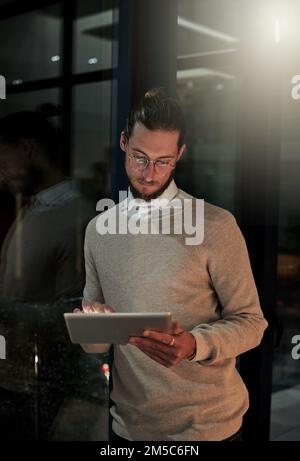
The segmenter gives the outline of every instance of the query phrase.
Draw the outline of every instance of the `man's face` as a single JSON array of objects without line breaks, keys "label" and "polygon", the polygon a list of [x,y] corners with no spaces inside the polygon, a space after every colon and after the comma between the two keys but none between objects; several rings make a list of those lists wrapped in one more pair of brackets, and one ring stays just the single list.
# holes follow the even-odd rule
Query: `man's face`
[{"label": "man's face", "polygon": [[30,160],[24,147],[21,143],[17,144],[4,144],[0,143],[0,180],[5,183],[13,194],[21,193],[24,195],[31,195],[31,189],[33,181],[32,166]]},{"label": "man's face", "polygon": [[[185,144],[178,150],[178,145],[179,131],[171,131],[157,130],[151,131],[141,124],[136,124],[129,140],[128,141],[122,132],[120,142],[120,147],[126,154],[125,165],[126,171],[134,196],[146,200],[150,200],[160,195],[171,182],[176,163],[182,155],[185,149]],[[145,169],[139,167],[139,160],[142,164],[144,158],[155,161],[159,160],[161,161],[155,164],[151,161]],[[165,162],[168,166],[160,166]]]}]

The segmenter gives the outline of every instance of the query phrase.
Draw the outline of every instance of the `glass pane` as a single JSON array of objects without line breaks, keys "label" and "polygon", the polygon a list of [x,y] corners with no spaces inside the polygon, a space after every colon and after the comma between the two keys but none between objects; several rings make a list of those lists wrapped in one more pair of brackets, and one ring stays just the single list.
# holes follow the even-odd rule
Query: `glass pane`
[{"label": "glass pane", "polygon": [[276,312],[282,334],[281,340],[274,354],[272,407],[271,420],[271,440],[287,440],[300,441],[300,387],[299,383],[300,335],[300,212],[299,204],[300,190],[300,157],[299,153],[300,143],[299,121],[300,117],[300,104],[298,100],[294,100],[291,95],[290,77],[284,85],[281,155],[280,182],[279,240],[277,274],[278,278],[277,301]]},{"label": "glass pane", "polygon": [[[208,68],[207,64],[202,66],[198,55],[193,57],[196,52],[208,51],[229,45],[224,38],[216,38],[212,30],[208,32],[204,27],[214,27],[215,35],[217,30],[236,36],[235,20],[237,10],[235,1],[222,2],[192,1],[191,2],[179,1],[179,18],[178,27],[179,35],[177,83],[177,94],[185,111],[187,119],[187,150],[180,161],[176,175],[177,180],[183,188],[193,195],[204,198],[208,201],[235,212],[234,193],[236,174],[235,168],[238,148],[237,123],[237,116],[239,92],[239,80],[232,65],[224,59],[220,63],[216,60]],[[199,21],[197,27],[188,27],[181,19]],[[189,58],[189,65],[186,69],[183,54]]]},{"label": "glass pane", "polygon": [[88,72],[116,67],[117,63],[115,50],[117,43],[113,36],[113,23],[118,22],[117,11],[113,6],[115,2],[111,0],[93,1],[95,0],[77,0],[77,11],[76,18],[74,22],[75,67],[75,73]]},{"label": "glass pane", "polygon": [[[30,123],[31,117],[28,113],[21,122],[13,118],[9,131],[16,139],[3,137],[4,125],[0,123],[0,194],[1,204],[0,315],[0,332],[6,338],[7,360],[1,360],[0,375],[0,436],[6,440],[46,440],[106,440],[108,428],[108,370],[104,367],[108,357],[87,354],[77,345],[70,343],[62,313],[71,311],[80,305],[85,278],[83,255],[83,242],[86,225],[95,214],[95,203],[74,178],[64,176],[60,169],[61,139],[59,133],[51,131],[46,120]],[[32,109],[42,102],[59,102],[59,89],[9,95],[2,108],[5,115],[15,110]],[[76,136],[78,143],[84,134],[81,130]],[[110,111],[109,99],[105,110]],[[100,128],[103,121],[100,116]]]},{"label": "glass pane", "polygon": [[239,10],[243,3],[236,0],[228,0],[224,1],[216,0],[179,0],[178,31],[178,42],[179,46],[178,51],[178,56],[201,54],[227,50],[238,49],[240,38],[239,28],[241,23]]},{"label": "glass pane", "polygon": [[1,74],[5,76],[8,84],[12,83],[16,85],[24,81],[39,80],[37,79],[56,77],[60,74],[61,54],[61,30],[62,22],[60,5],[55,5],[50,7],[5,19],[0,21],[0,42],[6,45],[1,48],[0,64]]},{"label": "glass pane", "polygon": [[234,211],[235,164],[237,153],[237,103],[238,91],[237,80],[233,74],[230,78],[224,78],[214,71],[207,75],[201,71],[206,69],[197,68],[194,75],[185,76],[184,71],[178,71],[177,76],[177,94],[186,113],[188,130],[187,137],[188,148],[180,162],[177,175],[181,185],[193,195],[204,198],[208,201],[225,208]]},{"label": "glass pane", "polygon": [[95,199],[101,195],[106,193],[108,186],[108,177],[111,148],[111,95],[112,83],[109,81],[90,84],[79,85],[74,88],[74,105],[73,148],[72,167],[73,175],[84,183],[86,181],[90,188],[94,189]]},{"label": "glass pane", "polygon": [[23,93],[12,93],[8,94],[6,100],[2,101],[0,105],[0,117],[16,111],[21,111],[34,110],[40,105],[45,103],[60,104],[60,90],[53,88],[55,89],[40,90]]}]

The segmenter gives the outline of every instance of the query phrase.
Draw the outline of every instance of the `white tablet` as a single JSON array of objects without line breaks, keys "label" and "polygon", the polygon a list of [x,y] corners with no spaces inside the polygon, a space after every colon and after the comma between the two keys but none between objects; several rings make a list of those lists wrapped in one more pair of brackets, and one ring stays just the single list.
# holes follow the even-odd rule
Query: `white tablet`
[{"label": "white tablet", "polygon": [[65,313],[64,315],[70,338],[73,343],[100,344],[114,344],[127,343],[130,336],[141,336],[144,329],[164,330],[168,330],[172,324],[171,312],[157,313],[86,313],[82,314],[70,313]]}]

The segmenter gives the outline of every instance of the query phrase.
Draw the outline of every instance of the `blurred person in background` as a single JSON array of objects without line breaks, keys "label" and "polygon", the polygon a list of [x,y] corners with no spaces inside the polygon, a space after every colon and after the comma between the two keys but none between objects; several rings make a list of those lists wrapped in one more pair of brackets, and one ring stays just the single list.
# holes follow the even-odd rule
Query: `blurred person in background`
[{"label": "blurred person in background", "polygon": [[[81,296],[85,276],[83,260],[83,238],[85,225],[95,213],[92,202],[85,199],[74,179],[64,176],[61,169],[62,151],[61,132],[49,119],[60,114],[60,108],[50,104],[42,104],[37,110],[12,113],[0,120],[0,178],[14,196],[16,205],[16,217],[5,238],[1,250],[0,273],[0,316],[1,334],[5,336],[7,345],[7,359],[1,363],[0,394],[0,438],[6,440],[63,438],[80,439],[84,433],[84,419],[85,409],[101,398],[103,381],[95,358],[85,356],[80,348],[71,347],[64,323],[63,314],[72,308],[74,300]],[[91,379],[86,379],[88,369]],[[76,424],[80,419],[80,429]]]}]

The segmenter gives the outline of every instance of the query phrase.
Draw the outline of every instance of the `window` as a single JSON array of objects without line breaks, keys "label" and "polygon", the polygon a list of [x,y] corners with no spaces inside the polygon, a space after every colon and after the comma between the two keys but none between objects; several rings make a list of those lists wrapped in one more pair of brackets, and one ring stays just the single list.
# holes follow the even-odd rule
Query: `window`
[{"label": "window", "polygon": [[[6,100],[0,101],[0,117],[19,111],[33,110],[42,103],[53,103],[61,106],[61,114],[53,120],[61,128],[63,148],[59,153],[61,162],[44,171],[33,169],[26,173],[31,192],[19,192],[12,194],[7,186],[8,181],[0,182],[0,200],[5,202],[1,216],[0,317],[1,334],[5,335],[10,359],[1,367],[0,402],[0,429],[3,438],[18,440],[108,440],[108,382],[107,355],[91,355],[84,353],[78,345],[73,345],[68,337],[62,314],[71,311],[80,304],[84,282],[83,240],[87,223],[96,213],[96,203],[102,195],[110,192],[110,164],[112,136],[112,101],[116,99],[112,76],[117,66],[118,41],[114,31],[118,21],[118,1],[105,1],[77,0],[73,18],[66,2],[61,1],[40,9],[22,5],[20,12],[6,9],[3,17],[0,3],[0,40],[7,45],[0,50],[0,72],[6,77],[7,89]],[[47,201],[64,196],[66,201],[53,208]],[[42,182],[46,177],[50,180],[47,186],[32,190],[38,179]],[[10,251],[15,255],[11,258],[7,258]]]},{"label": "window", "polygon": [[77,1],[77,6],[76,17],[74,23],[75,59],[74,68],[76,73],[90,72],[97,70],[109,69],[117,65],[113,50],[117,45],[113,25],[118,20],[117,15],[118,11],[114,6],[113,0],[96,2],[90,0],[85,2]]},{"label": "window", "polygon": [[234,212],[235,206],[234,192],[236,176],[236,161],[238,149],[237,126],[237,109],[239,94],[239,80],[236,69],[232,63],[232,55],[236,52],[239,42],[237,23],[238,7],[235,1],[218,2],[214,1],[188,1],[179,1],[178,14],[178,47],[177,70],[177,94],[187,115],[187,151],[184,155],[178,167],[177,179],[190,193]]},{"label": "window", "polygon": [[1,47],[0,65],[1,72],[6,78],[7,84],[18,85],[27,81],[37,80],[59,76],[61,72],[62,56],[61,50],[62,30],[62,22],[61,5],[57,4],[50,7],[33,11],[6,19],[0,20],[0,41],[6,45]]}]

